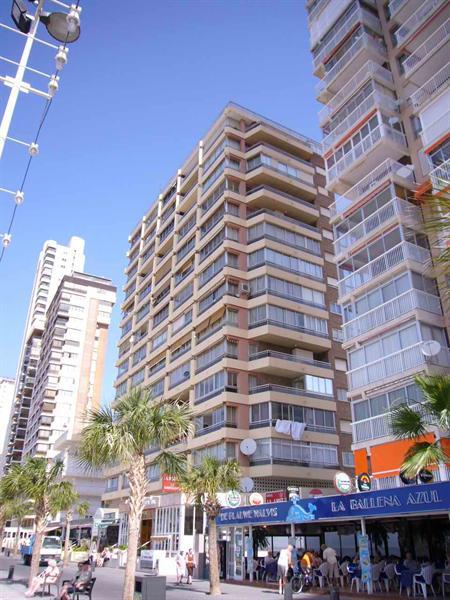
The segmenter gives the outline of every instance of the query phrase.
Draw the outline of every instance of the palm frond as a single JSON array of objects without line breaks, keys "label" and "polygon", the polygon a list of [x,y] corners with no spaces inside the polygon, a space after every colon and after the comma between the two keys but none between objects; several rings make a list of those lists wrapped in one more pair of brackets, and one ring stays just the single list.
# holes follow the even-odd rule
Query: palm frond
[{"label": "palm frond", "polygon": [[399,439],[413,439],[421,436],[425,434],[427,430],[426,424],[421,413],[415,411],[410,407],[406,405],[402,405],[392,409],[390,416],[390,423],[393,435]]},{"label": "palm frond", "polygon": [[49,506],[52,516],[61,511],[69,511],[79,499],[79,495],[76,491],[71,483],[67,481],[62,481],[53,485],[49,493]]},{"label": "palm frond", "polygon": [[426,375],[428,376],[419,375],[415,377],[415,381],[423,393],[427,410],[431,413],[435,420],[437,425],[442,429],[450,432],[450,376],[438,374],[436,375]]},{"label": "palm frond", "polygon": [[186,471],[187,465],[186,457],[182,454],[176,454],[170,451],[162,450],[156,458],[155,463],[159,465],[161,473],[178,478],[184,475]]},{"label": "palm frond", "polygon": [[402,466],[402,470],[407,477],[415,478],[421,470],[432,466],[436,466],[449,460],[449,458],[438,441],[432,443],[426,442],[418,442],[411,446],[405,456],[405,459]]}]

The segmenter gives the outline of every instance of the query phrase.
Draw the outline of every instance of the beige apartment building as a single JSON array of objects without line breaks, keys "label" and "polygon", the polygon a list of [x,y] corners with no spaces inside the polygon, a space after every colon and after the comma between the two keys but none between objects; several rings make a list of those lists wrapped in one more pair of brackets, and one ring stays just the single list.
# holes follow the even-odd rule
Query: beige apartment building
[{"label": "beige apartment building", "polygon": [[[390,487],[401,484],[399,470],[409,444],[391,439],[388,415],[390,409],[405,401],[420,410],[421,395],[413,380],[416,373],[449,372],[450,360],[448,337],[449,313],[442,293],[449,283],[442,281],[433,261],[437,248],[444,241],[427,237],[423,225],[427,209],[423,192],[440,193],[449,187],[450,123],[449,55],[450,9],[448,0],[308,0],[307,5],[314,73],[318,78],[316,96],[324,105],[319,114],[328,191],[336,193],[336,200],[330,207],[338,277],[338,291],[343,320],[343,347],[347,350],[349,396],[352,407],[353,446],[356,472],[368,471],[373,475],[375,487]],[[444,466],[433,474],[436,480],[448,479],[449,469]],[[426,439],[433,440],[442,434],[431,426]],[[443,439],[442,444],[449,446],[450,440]]]},{"label": "beige apartment building", "polygon": [[[190,405],[195,415],[195,433],[191,440],[175,447],[197,465],[207,455],[223,460],[237,458],[244,476],[253,478],[254,490],[263,494],[297,484],[305,494],[331,491],[335,470],[352,468],[350,409],[347,401],[345,352],[341,349],[341,320],[337,303],[337,284],[328,209],[333,198],[325,188],[325,173],[318,143],[237,105],[230,103],[131,233],[119,347],[117,390],[118,398],[137,385],[150,387],[155,401],[180,398]],[[192,533],[204,531],[178,492],[153,463],[157,449],[148,448],[149,497],[142,528],[142,542],[152,539],[154,548],[175,551],[193,546]],[[125,541],[127,480],[122,466],[109,470],[103,506],[121,508],[120,542]],[[247,455],[240,450],[242,440],[254,439],[257,447]]]}]

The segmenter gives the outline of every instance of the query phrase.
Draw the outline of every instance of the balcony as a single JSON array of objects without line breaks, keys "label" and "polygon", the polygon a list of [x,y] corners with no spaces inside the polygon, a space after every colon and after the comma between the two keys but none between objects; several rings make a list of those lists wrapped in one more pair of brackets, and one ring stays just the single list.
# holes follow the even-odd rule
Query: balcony
[{"label": "balcony", "polygon": [[332,376],[330,372],[332,365],[328,362],[311,359],[299,355],[273,350],[263,350],[258,352],[252,353],[249,357],[249,370],[255,373],[260,373],[291,378],[297,374],[312,374],[323,377],[328,378]]},{"label": "balcony", "polygon": [[421,109],[424,105],[435,97],[440,93],[447,88],[450,78],[450,63],[447,64],[409,97],[408,102],[415,110],[417,113],[417,109]]},{"label": "balcony", "polygon": [[433,366],[450,367],[450,348],[442,348],[437,355],[431,357],[427,357],[423,354],[422,349],[423,342],[419,342],[411,346],[360,367],[347,372],[348,379],[349,391],[354,391],[375,383],[379,384],[385,380],[400,375],[404,376],[407,371],[418,369],[423,369],[427,366]]},{"label": "balcony", "polygon": [[391,249],[347,276],[339,281],[338,286],[340,297],[353,292],[357,289],[385,273],[400,263],[406,260],[412,260],[418,263],[422,267],[427,266],[432,267],[430,252],[426,249],[406,241],[402,241]]},{"label": "balcony", "polygon": [[294,387],[268,383],[268,384],[257,385],[249,389],[249,394],[255,394],[269,392],[274,392],[277,394],[284,394],[321,399],[329,400],[334,401],[334,397],[333,394],[321,393],[315,392],[311,392],[304,389],[296,388]]},{"label": "balcony", "polygon": [[220,422],[195,430],[194,437],[199,437],[205,435],[223,428],[237,428],[237,424],[235,420],[221,420]]},{"label": "balcony", "polygon": [[323,69],[324,61],[331,55],[333,51],[355,26],[357,23],[364,23],[370,26],[376,32],[381,33],[381,25],[379,19],[374,15],[363,9],[355,3],[353,12],[349,13],[336,30],[332,37],[327,41],[325,45],[321,46],[319,52],[313,56],[314,74],[318,76],[323,75]]},{"label": "balcony", "polygon": [[397,46],[403,45],[424,23],[426,21],[443,5],[448,1],[446,0],[427,0],[426,2],[422,3],[418,9],[395,31],[394,36]]},{"label": "balcony", "polygon": [[417,289],[411,289],[395,298],[342,325],[345,342],[362,335],[386,324],[395,319],[404,315],[413,310],[422,310],[427,311],[436,315],[441,315],[442,313],[439,297],[433,295]]},{"label": "balcony", "polygon": [[378,81],[383,85],[388,87],[394,89],[393,78],[391,72],[373,61],[369,59],[353,76],[329,101],[319,112],[319,122],[321,126],[330,118],[332,114],[336,112],[364,83],[370,79]]},{"label": "balcony", "polygon": [[449,19],[432,33],[407,59],[402,62],[402,66],[404,75],[407,78],[423,64],[428,61],[431,56],[443,45],[447,43],[450,35],[450,19]]},{"label": "balcony", "polygon": [[[356,443],[384,437],[388,436],[392,436],[392,432],[390,420],[390,413],[386,413],[358,421],[352,423],[353,433],[353,442]],[[416,404],[409,407],[416,412],[423,412],[424,419],[426,423],[430,424],[434,421],[431,416],[423,411],[421,404]]]},{"label": "balcony", "polygon": [[412,165],[405,165],[391,159],[387,159],[378,166],[365,177],[350,189],[345,192],[345,196],[337,196],[337,199],[330,207],[331,218],[332,222],[346,217],[346,212],[361,199],[382,186],[385,181],[389,180],[397,183],[408,190],[414,186],[415,179]]},{"label": "balcony", "polygon": [[374,38],[364,33],[359,37],[355,41],[339,60],[325,75],[323,79],[316,85],[316,96],[319,101],[324,102],[330,100],[333,94],[337,93],[348,80],[349,75],[362,67],[366,61],[371,60],[381,63],[387,61],[387,56],[386,49],[382,41]]},{"label": "balcony", "polygon": [[391,21],[395,20],[397,22],[404,22],[409,14],[411,8],[416,9],[418,4],[420,6],[420,0],[390,0],[390,1],[387,7],[388,14]]},{"label": "balcony", "polygon": [[296,466],[331,468],[336,467],[339,463],[337,456],[337,447],[331,445],[309,444],[285,439],[270,438],[266,439],[257,439],[257,450],[250,458],[250,465],[271,464],[292,464]]},{"label": "balcony", "polygon": [[449,159],[434,169],[429,174],[433,189],[434,192],[439,192],[444,190],[448,190],[450,183],[450,159]]},{"label": "balcony", "polygon": [[341,193],[374,171],[374,170],[386,156],[391,159],[396,160],[408,153],[407,143],[404,134],[383,123],[375,128],[336,163],[327,170],[327,181],[330,191]]},{"label": "balcony", "polygon": [[374,231],[396,216],[403,217],[402,221],[407,225],[412,226],[418,224],[421,219],[421,212],[419,208],[412,204],[404,200],[398,198],[394,198],[337,239],[334,243],[335,254],[338,261],[348,254],[354,245],[367,236],[372,235]]},{"label": "balcony", "polygon": [[246,168],[246,180],[252,188],[263,185],[269,185],[274,182],[276,186],[271,189],[282,190],[292,196],[301,189],[303,194],[311,200],[315,200],[315,191],[312,173],[273,157],[261,153],[257,162],[257,157],[252,157],[252,166]]},{"label": "balcony", "polygon": [[323,150],[323,154],[327,153],[330,148],[334,145],[350,130],[357,127],[358,123],[375,107],[382,109],[386,113],[395,114],[399,112],[399,105],[397,101],[375,89],[369,96],[362,101],[358,107],[331,131],[322,141]]},{"label": "balcony", "polygon": [[314,7],[309,14],[308,18],[309,24],[311,44],[311,48],[313,48],[346,9],[348,7],[352,0],[339,0],[339,2],[332,0],[320,0]]}]

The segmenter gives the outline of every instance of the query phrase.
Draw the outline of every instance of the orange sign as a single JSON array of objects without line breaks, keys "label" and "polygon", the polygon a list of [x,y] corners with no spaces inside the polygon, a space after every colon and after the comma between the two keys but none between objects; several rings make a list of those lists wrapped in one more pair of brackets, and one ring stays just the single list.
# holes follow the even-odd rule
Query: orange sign
[{"label": "orange sign", "polygon": [[162,479],[162,491],[167,493],[174,492],[179,492],[180,490],[176,480],[176,477],[165,474],[163,474]]}]

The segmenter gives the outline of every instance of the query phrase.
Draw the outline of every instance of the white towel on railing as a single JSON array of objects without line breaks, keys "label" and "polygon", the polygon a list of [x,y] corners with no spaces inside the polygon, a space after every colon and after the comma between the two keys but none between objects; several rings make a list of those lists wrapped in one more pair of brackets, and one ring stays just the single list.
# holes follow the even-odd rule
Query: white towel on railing
[{"label": "white towel on railing", "polygon": [[300,440],[303,436],[306,426],[306,424],[301,422],[292,422],[291,429],[291,435],[294,440]]},{"label": "white towel on railing", "polygon": [[275,431],[286,435],[290,435],[291,433],[291,429],[292,421],[288,420],[282,420],[278,419],[276,422],[275,427]]}]

